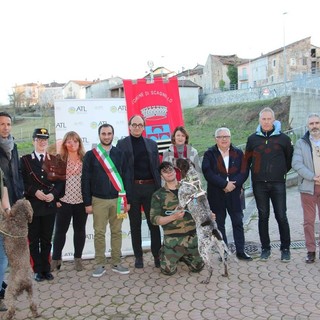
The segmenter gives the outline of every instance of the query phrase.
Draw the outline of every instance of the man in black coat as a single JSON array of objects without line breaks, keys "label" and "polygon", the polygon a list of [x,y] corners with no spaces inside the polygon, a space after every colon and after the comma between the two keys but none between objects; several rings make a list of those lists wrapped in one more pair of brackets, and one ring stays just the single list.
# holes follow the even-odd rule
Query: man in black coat
[{"label": "man in black coat", "polygon": [[135,268],[144,268],[142,247],[141,228],[142,220],[141,211],[141,207],[143,207],[150,232],[151,238],[151,249],[154,259],[155,266],[160,268],[159,252],[161,245],[161,239],[159,226],[153,225],[150,220],[150,211],[152,194],[161,187],[161,178],[158,170],[159,164],[159,159],[158,148],[156,142],[142,136],[145,124],[144,119],[139,115],[135,115],[128,121],[130,136],[118,141],[117,147],[124,152],[128,167],[130,171],[130,177],[133,191],[131,205],[129,212],[132,245],[135,257]]},{"label": "man in black coat", "polygon": [[246,165],[251,171],[252,187],[257,206],[259,218],[258,225],[260,239],[262,252],[259,260],[264,261],[268,260],[271,254],[270,238],[269,233],[270,199],[272,203],[276,220],[278,224],[281,243],[280,249],[281,253],[281,262],[289,262],[291,258],[290,249],[290,245],[291,241],[289,223],[287,218],[286,195],[286,179],[287,173],[291,168],[291,162],[293,154],[293,147],[290,138],[285,134],[281,132],[281,124],[275,120],[275,116],[273,110],[267,107],[260,111],[259,116],[259,125],[255,133],[249,136],[246,144],[245,159]]},{"label": "man in black coat", "polygon": [[[0,112],[0,167],[3,171],[9,198],[10,203],[11,207],[15,202],[23,197],[23,184],[17,148],[17,146],[14,142],[14,139],[11,134],[12,124],[12,119],[10,115],[6,112]],[[2,235],[0,235],[0,307],[0,311],[5,311],[6,307],[4,305],[1,300],[4,299],[6,284],[3,280],[4,276],[8,263],[7,257],[4,250],[2,241],[3,239]]]},{"label": "man in black coat", "polygon": [[238,259],[249,261],[253,259],[244,251],[245,240],[243,224],[243,216],[242,205],[240,196],[242,191],[243,184],[248,177],[248,173],[244,171],[242,163],[243,159],[243,152],[231,144],[231,134],[229,129],[223,127],[216,130],[215,135],[216,144],[205,152],[202,164],[202,169],[204,176],[208,183],[207,193],[211,211],[215,213],[216,217],[216,222],[226,244],[228,243],[226,235],[225,222],[227,211],[229,215],[232,223],[234,240],[236,248],[236,255]]}]

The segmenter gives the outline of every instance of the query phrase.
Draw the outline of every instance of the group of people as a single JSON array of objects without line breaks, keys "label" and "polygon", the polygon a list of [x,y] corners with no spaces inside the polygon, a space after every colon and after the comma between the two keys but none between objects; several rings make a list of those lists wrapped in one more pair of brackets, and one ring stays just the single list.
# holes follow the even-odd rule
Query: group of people
[{"label": "group of people", "polygon": [[[74,269],[80,272],[83,268],[81,259],[86,237],[85,231],[88,213],[93,215],[95,259],[96,265],[91,276],[100,278],[106,271],[106,229],[109,224],[111,236],[111,267],[114,272],[128,275],[129,269],[121,264],[122,222],[127,213],[129,217],[135,268],[144,268],[144,263],[141,234],[142,208],[150,231],[151,249],[155,267],[160,269],[163,274],[170,275],[175,273],[179,261],[186,263],[192,273],[202,271],[204,264],[199,254],[195,224],[189,212],[177,209],[179,182],[182,178],[176,163],[179,158],[187,159],[207,181],[207,195],[210,207],[224,240],[228,244],[225,225],[226,215],[230,216],[237,258],[246,261],[253,260],[245,251],[245,240],[243,222],[243,186],[251,171],[252,187],[259,215],[258,228],[261,245],[261,261],[267,260],[271,254],[269,231],[270,201],[279,227],[281,246],[281,261],[290,262],[290,230],[286,212],[286,176],[291,167],[297,171],[300,178],[299,187],[304,214],[304,227],[307,250],[306,263],[315,262],[316,246],[314,232],[316,209],[319,205],[320,185],[320,114],[311,114],[307,119],[308,132],[293,148],[290,138],[282,132],[272,109],[264,108],[259,114],[259,124],[255,133],[248,137],[244,153],[231,143],[231,130],[225,127],[218,128],[214,134],[214,145],[205,152],[202,162],[196,149],[189,144],[189,136],[183,125],[174,129],[171,139],[171,145],[160,158],[156,142],[143,136],[145,121],[141,115],[133,115],[128,122],[130,134],[113,145],[114,127],[110,124],[102,124],[98,130],[99,144],[94,148],[86,152],[79,134],[73,131],[65,133],[58,155],[47,152],[49,133],[44,127],[35,129],[33,135],[34,152],[19,158],[16,145],[10,133],[12,122],[11,116],[5,112],[0,112],[0,149],[1,207],[6,212],[19,199],[25,196],[30,202],[34,211],[33,221],[29,225],[28,236],[34,279],[39,282],[54,279],[52,272],[62,267],[62,253],[71,219],[74,231]],[[0,284],[3,288],[0,294],[5,291],[4,273],[8,264],[3,247],[3,236],[0,232]],[[62,178],[54,175],[48,168],[53,160],[59,160],[65,170]],[[159,225],[163,228],[164,238],[162,244]],[[6,309],[2,302],[0,310]]]}]

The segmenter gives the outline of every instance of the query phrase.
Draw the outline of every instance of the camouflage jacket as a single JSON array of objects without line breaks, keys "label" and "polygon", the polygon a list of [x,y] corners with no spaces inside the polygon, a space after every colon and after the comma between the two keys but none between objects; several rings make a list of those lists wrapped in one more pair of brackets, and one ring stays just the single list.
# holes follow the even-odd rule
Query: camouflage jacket
[{"label": "camouflage jacket", "polygon": [[[171,211],[175,210],[179,203],[178,198],[173,192],[168,189],[166,185],[162,187],[155,192],[152,197],[151,204],[150,219],[153,225],[158,225],[158,218],[161,216],[167,216],[166,211]],[[183,219],[173,221],[165,225],[162,225],[163,230],[165,235],[183,235],[195,231],[196,226],[194,221],[190,213],[185,212]]]}]

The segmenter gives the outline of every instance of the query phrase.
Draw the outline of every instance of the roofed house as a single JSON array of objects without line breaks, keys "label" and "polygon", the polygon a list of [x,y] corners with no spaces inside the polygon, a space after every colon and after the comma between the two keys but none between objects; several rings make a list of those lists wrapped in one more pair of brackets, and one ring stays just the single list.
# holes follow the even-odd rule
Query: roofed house
[{"label": "roofed house", "polygon": [[63,87],[63,98],[66,99],[85,99],[86,97],[86,88],[94,83],[93,81],[72,80],[71,80]]},{"label": "roofed house", "polygon": [[224,88],[228,89],[232,89],[230,86],[231,82],[227,74],[229,66],[235,66],[235,67],[248,60],[237,57],[237,55],[229,55],[225,56],[221,55],[212,55],[210,54],[207,59],[206,63],[203,70],[203,94],[208,94],[222,91],[220,85],[222,81],[224,84]]}]

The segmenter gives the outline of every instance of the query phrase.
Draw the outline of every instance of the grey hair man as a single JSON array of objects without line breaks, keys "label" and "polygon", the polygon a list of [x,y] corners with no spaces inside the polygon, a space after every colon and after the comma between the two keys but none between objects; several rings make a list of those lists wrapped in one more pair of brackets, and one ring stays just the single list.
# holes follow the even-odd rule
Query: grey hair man
[{"label": "grey hair man", "polygon": [[303,226],[307,251],[307,255],[305,259],[305,263],[312,263],[315,261],[316,251],[315,226],[316,208],[318,208],[318,215],[320,218],[320,135],[320,115],[317,113],[312,113],[307,116],[307,123],[306,123],[308,130],[303,137],[296,142],[292,162],[292,167],[298,174],[299,183],[298,184],[303,212],[304,220]]}]

